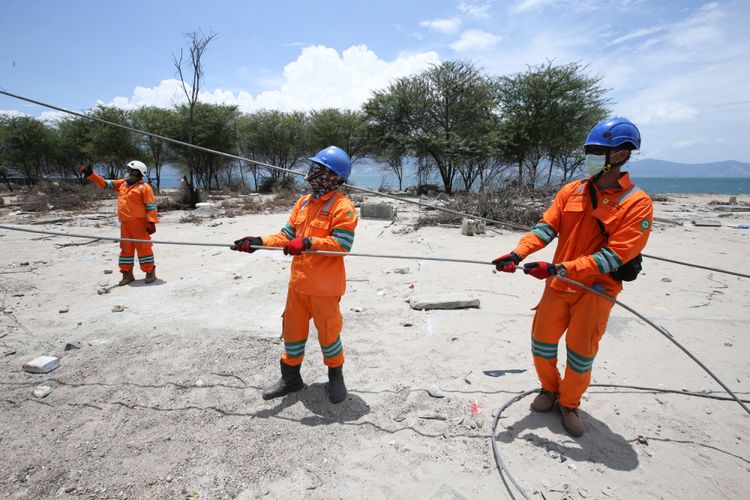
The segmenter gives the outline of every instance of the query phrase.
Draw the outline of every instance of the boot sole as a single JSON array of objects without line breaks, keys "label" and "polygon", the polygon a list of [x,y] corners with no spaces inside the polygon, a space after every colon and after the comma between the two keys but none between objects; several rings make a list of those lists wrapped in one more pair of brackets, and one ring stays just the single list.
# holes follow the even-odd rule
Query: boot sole
[{"label": "boot sole", "polygon": [[287,389],[282,393],[270,395],[262,394],[262,400],[270,400],[282,397],[288,394],[300,391],[304,388],[304,384],[301,384],[299,387],[295,386]]}]

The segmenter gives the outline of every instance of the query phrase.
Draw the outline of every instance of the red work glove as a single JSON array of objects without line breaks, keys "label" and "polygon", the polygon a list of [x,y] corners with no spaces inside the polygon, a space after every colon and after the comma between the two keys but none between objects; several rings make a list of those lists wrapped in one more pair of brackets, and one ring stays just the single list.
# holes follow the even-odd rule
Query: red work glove
[{"label": "red work glove", "polygon": [[310,237],[302,238],[297,238],[291,239],[288,244],[284,246],[283,251],[285,255],[294,255],[292,256],[300,255],[302,251],[307,250],[311,247],[312,241]]},{"label": "red work glove", "polygon": [[251,248],[251,246],[263,246],[263,242],[261,237],[253,236],[246,236],[246,237],[236,240],[232,249],[243,252],[252,253],[256,251],[256,248]]},{"label": "red work glove", "polygon": [[86,178],[91,175],[93,174],[93,169],[90,163],[85,165],[83,165],[80,169],[80,171],[84,178]]},{"label": "red work glove", "polygon": [[496,270],[499,271],[511,273],[515,272],[516,269],[522,258],[515,252],[510,252],[510,253],[502,255],[491,262],[496,266]]},{"label": "red work glove", "polygon": [[149,235],[152,234],[154,234],[156,231],[156,227],[154,222],[152,222],[148,221],[146,226],[146,230]]},{"label": "red work glove", "polygon": [[[554,276],[567,274],[568,273],[559,272],[558,268],[555,264],[546,262],[533,262],[524,264],[523,269],[525,274],[529,274],[538,279],[545,279]],[[564,270],[564,267],[560,266],[560,268]]]}]

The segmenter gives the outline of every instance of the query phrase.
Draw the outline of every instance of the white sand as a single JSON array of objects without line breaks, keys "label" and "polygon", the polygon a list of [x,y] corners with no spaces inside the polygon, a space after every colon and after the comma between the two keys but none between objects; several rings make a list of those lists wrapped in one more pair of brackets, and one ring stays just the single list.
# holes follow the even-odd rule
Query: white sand
[{"label": "white sand", "polygon": [[[179,498],[196,491],[203,498],[508,498],[490,450],[492,412],[520,391],[537,388],[529,347],[530,322],[544,283],[522,274],[494,274],[491,266],[351,257],[347,259],[348,290],[341,302],[344,318],[345,378],[351,394],[342,405],[330,405],[325,390],[326,374],[313,332],[303,368],[306,390],[281,400],[262,401],[260,390],[278,377],[279,335],[290,262],[281,252],[260,251],[250,256],[219,248],[155,246],[158,282],[150,287],[140,282],[99,295],[95,289],[118,282],[116,242],[57,248],[54,244],[83,242],[65,236],[42,239],[29,234],[0,230],[0,283],[4,296],[0,348],[0,497]],[[578,440],[565,435],[556,414],[529,414],[529,397],[510,407],[501,420],[498,445],[508,466],[530,495],[547,498],[746,498],[750,477],[750,417],[736,403],[677,395],[591,388],[582,406],[588,433]],[[750,394],[749,280],[646,259],[644,272],[618,298],[665,328],[746,399]],[[593,382],[723,393],[713,380],[660,334],[621,308],[615,308],[594,367]],[[691,219],[717,216],[706,203],[726,196],[690,196],[656,204],[658,220],[685,220],[685,226],[657,222],[645,253],[750,273],[747,262],[750,231],[731,227],[750,223],[750,213],[720,218],[723,227],[694,227]],[[371,220],[360,221],[353,251],[384,254],[444,256],[488,261],[514,247],[520,232],[463,237],[458,228],[434,227],[395,235],[417,216],[417,209],[403,205],[396,224]],[[156,235],[159,239],[228,243],[241,236],[276,232],[285,222],[287,213],[211,219],[199,225],[178,223],[184,213],[165,213]],[[419,312],[405,302],[415,293],[466,293],[481,299],[481,309]],[[116,221],[111,217],[97,222],[86,218],[40,228],[117,236]],[[39,355],[59,355],[63,365],[47,376],[21,372],[21,364]],[[24,224],[34,219],[5,210],[0,224]],[[45,383],[55,390],[42,401],[31,395],[34,386]],[[443,400],[430,397],[425,390],[435,383],[448,395]],[[63,353],[65,343],[80,339],[82,349]],[[481,427],[470,414],[474,401],[481,409]],[[110,202],[98,208],[100,214],[114,214]],[[552,247],[538,254],[539,260],[551,258]],[[126,306],[125,312],[111,313],[114,304]],[[409,274],[387,272],[408,266]],[[73,216],[57,212],[48,218]]]}]

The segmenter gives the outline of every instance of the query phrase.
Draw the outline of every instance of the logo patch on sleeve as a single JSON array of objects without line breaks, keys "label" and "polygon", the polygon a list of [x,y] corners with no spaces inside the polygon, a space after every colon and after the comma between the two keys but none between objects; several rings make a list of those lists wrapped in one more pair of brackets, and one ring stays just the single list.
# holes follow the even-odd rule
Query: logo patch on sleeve
[{"label": "logo patch on sleeve", "polygon": [[645,219],[640,223],[641,230],[644,231],[648,230],[650,226],[649,220]]}]

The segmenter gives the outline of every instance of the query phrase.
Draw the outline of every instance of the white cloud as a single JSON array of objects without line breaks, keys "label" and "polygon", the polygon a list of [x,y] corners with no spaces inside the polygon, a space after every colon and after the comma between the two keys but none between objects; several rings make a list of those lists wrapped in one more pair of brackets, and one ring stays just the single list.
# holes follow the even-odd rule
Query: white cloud
[{"label": "white cloud", "polygon": [[494,47],[502,41],[502,37],[497,35],[480,30],[473,29],[471,30],[467,30],[462,33],[458,40],[451,44],[451,48],[457,52],[464,52],[474,50],[486,50]]},{"label": "white cloud", "polygon": [[525,12],[538,9],[551,4],[554,3],[554,0],[520,0],[513,8],[513,12]]},{"label": "white cloud", "polygon": [[660,26],[656,27],[648,28],[643,28],[632,31],[609,42],[609,45],[616,45],[626,41],[645,37],[658,32],[663,31],[665,27]]},{"label": "white cloud", "polygon": [[696,109],[682,102],[655,102],[631,107],[626,115],[637,124],[642,125],[673,123],[679,123],[694,120],[699,114]]},{"label": "white cloud", "polygon": [[62,120],[71,116],[69,114],[59,111],[52,110],[54,111],[45,111],[40,114],[39,117],[40,120],[50,125],[54,125],[58,123]]},{"label": "white cloud", "polygon": [[429,28],[428,29],[448,34],[456,33],[463,22],[458,18],[447,18],[445,19],[437,19],[421,21],[418,26]]},{"label": "white cloud", "polygon": [[[260,109],[276,109],[284,111],[298,110],[303,111],[332,107],[355,109],[370,97],[372,91],[384,88],[395,79],[423,71],[434,64],[439,64],[440,60],[437,52],[426,52],[400,55],[393,61],[382,60],[363,44],[349,48],[340,53],[335,49],[322,46],[312,46],[304,48],[298,58],[285,66],[278,86],[253,96],[249,92],[218,89],[201,91],[199,97],[202,102],[217,104],[234,105],[246,113]],[[170,107],[186,100],[179,81],[174,79],[163,80],[157,87],[136,87],[131,97],[116,97],[106,104],[128,109],[132,109],[142,106]]]},{"label": "white cloud", "polygon": [[30,116],[25,113],[17,110],[0,110],[0,115],[8,117],[17,117]]},{"label": "white cloud", "polygon": [[461,12],[471,17],[478,18],[486,18],[490,17],[489,11],[491,6],[491,3],[469,2],[461,2],[458,7]]}]

